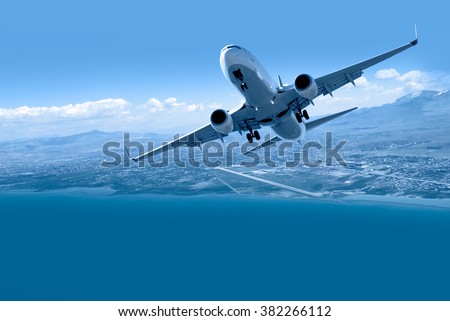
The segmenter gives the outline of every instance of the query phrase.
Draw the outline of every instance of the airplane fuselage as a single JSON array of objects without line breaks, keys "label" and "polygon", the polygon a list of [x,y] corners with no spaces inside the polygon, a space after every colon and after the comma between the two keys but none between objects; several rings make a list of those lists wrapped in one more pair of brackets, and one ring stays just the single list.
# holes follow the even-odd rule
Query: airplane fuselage
[{"label": "airplane fuselage", "polygon": [[283,96],[280,88],[260,63],[250,52],[243,48],[235,45],[229,45],[222,49],[220,57],[220,63],[223,74],[237,89],[245,98],[245,104],[250,107],[255,118],[262,126],[269,126],[280,136],[285,139],[294,140],[300,138],[305,131],[304,124],[297,121],[288,106],[289,102]]}]

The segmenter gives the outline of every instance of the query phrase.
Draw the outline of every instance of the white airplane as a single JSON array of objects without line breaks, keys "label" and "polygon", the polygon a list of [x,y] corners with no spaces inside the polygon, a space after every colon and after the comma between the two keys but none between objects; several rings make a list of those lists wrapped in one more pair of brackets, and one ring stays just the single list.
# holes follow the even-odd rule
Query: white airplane
[{"label": "white airplane", "polygon": [[173,148],[184,146],[190,147],[197,146],[209,141],[220,139],[236,131],[240,133],[247,132],[246,136],[249,143],[261,139],[258,130],[263,126],[270,126],[274,132],[278,135],[252,149],[254,150],[274,144],[282,139],[295,140],[301,138],[305,132],[356,109],[354,108],[305,123],[303,119],[310,119],[305,108],[311,104],[314,105],[313,100],[320,95],[332,95],[333,91],[349,83],[355,84],[355,80],[363,75],[363,70],[418,44],[417,30],[415,39],[407,44],[372,58],[340,70],[315,79],[307,74],[301,74],[295,78],[294,83],[290,85],[284,85],[278,75],[278,85],[258,61],[248,50],[236,45],[229,45],[223,48],[220,55],[220,64],[224,75],[237,89],[245,97],[245,102],[230,111],[219,109],[213,111],[210,117],[210,123],[173,141],[131,159],[137,161],[145,157],[152,156]]}]

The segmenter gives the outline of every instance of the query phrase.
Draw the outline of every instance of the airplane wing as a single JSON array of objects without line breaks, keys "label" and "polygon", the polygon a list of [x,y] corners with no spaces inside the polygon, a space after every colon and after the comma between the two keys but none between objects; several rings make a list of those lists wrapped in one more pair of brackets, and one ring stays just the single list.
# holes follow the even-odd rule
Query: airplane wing
[{"label": "airplane wing", "polygon": [[[313,129],[325,123],[344,115],[352,111],[357,109],[357,107],[355,107],[350,109],[340,112],[323,117],[316,120],[311,121],[307,123],[305,122],[306,131],[312,130]],[[278,142],[282,140],[282,139],[277,136],[275,136],[268,140],[251,149],[244,153],[244,155],[246,155],[262,148],[274,145]]]},{"label": "airplane wing", "polygon": [[152,150],[148,152],[132,158],[133,161],[137,161],[145,157],[148,157],[159,154],[166,151],[170,149],[177,148],[183,146],[191,147],[192,146],[198,146],[202,143],[218,139],[220,138],[219,133],[213,129],[211,125],[209,124],[204,126],[172,141],[172,142],[165,143],[159,147]]},{"label": "airplane wing", "polygon": [[416,39],[407,44],[382,54],[372,58],[324,76],[316,79],[316,82],[318,86],[318,95],[322,94],[323,95],[329,94],[332,95],[332,92],[341,87],[349,83],[355,85],[354,81],[362,75],[364,70],[393,56],[411,47],[415,46],[418,42],[417,36]]},{"label": "airplane wing", "polygon": [[[326,75],[315,79],[318,87],[318,95],[325,95],[329,94],[333,96],[332,92],[349,83],[355,84],[355,80],[362,76],[364,70],[391,57],[416,45],[418,42],[417,30],[416,32],[416,36],[414,40],[404,45],[392,50],[369,59]],[[282,94],[291,101],[290,108],[294,111],[303,109],[311,103],[310,101],[298,95],[293,86],[292,85]]]},{"label": "airplane wing", "polygon": [[[207,124],[200,128],[193,131],[161,146],[141,155],[131,158],[133,161],[137,161],[143,158],[156,155],[174,148],[183,147],[181,146],[190,147],[201,146],[201,144],[211,141],[219,139],[223,140],[223,138],[229,135],[219,133],[212,128],[211,124]],[[230,112],[233,119],[234,124],[232,132],[238,131],[241,132],[251,128],[255,130],[261,128],[260,124],[256,120],[252,115],[248,107],[245,104]]]}]

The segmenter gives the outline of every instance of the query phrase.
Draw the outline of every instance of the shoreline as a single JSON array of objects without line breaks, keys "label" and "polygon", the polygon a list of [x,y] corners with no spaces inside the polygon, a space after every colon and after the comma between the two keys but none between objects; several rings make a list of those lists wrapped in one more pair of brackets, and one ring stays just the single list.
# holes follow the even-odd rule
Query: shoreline
[{"label": "shoreline", "polygon": [[[315,198],[301,197],[295,198],[270,195],[244,195],[232,194],[234,200],[253,201],[258,200],[271,201],[302,202],[310,204],[340,204],[349,206],[354,205],[381,204],[387,204],[407,206],[417,206],[429,208],[450,209],[450,199],[431,199],[415,197],[384,195],[376,195],[362,194],[346,196],[338,198]],[[162,201],[177,198],[191,201],[198,200],[211,200],[211,198],[222,199],[229,199],[230,194],[212,193],[190,194],[183,195],[166,193],[167,194],[147,193],[120,193],[108,187],[72,187],[69,188],[39,191],[28,189],[5,190],[0,192],[0,198],[7,195],[20,196],[60,196],[65,197],[110,198],[130,198],[154,200],[157,199]]]}]

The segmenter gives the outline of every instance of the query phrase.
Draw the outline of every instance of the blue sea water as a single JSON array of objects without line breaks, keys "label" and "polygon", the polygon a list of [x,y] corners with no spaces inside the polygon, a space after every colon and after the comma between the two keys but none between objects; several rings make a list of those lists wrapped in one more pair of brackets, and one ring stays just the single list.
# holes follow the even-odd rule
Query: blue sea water
[{"label": "blue sea water", "polygon": [[450,300],[450,214],[448,208],[366,201],[339,202],[208,195],[191,197],[139,195],[116,196],[96,194],[94,189],[90,193],[55,192],[51,193],[0,193],[0,300]]}]

